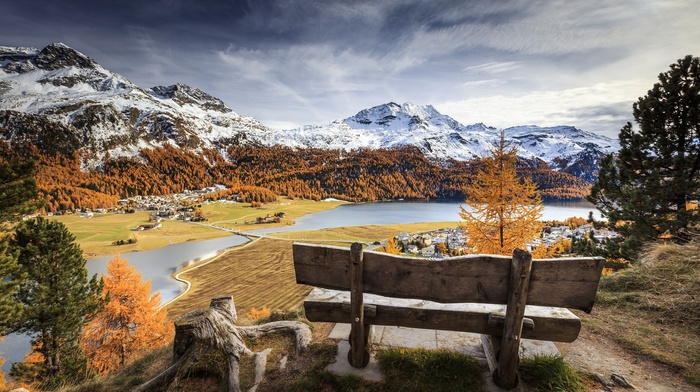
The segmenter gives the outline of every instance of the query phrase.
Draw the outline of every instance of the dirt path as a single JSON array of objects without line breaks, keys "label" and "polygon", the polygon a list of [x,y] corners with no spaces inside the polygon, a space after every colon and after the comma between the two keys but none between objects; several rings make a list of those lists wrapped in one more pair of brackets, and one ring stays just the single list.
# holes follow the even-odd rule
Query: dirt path
[{"label": "dirt path", "polygon": [[[639,355],[630,353],[609,339],[589,332],[584,328],[576,341],[572,343],[557,344],[558,348],[568,361],[578,369],[585,372],[602,374],[607,381],[613,373],[624,376],[638,391],[661,392],[675,392],[682,391],[687,392],[700,391],[699,389],[685,382],[682,377],[666,367]],[[616,386],[614,391],[621,391],[626,389]],[[602,386],[598,385],[598,388],[592,390],[603,390]]]}]

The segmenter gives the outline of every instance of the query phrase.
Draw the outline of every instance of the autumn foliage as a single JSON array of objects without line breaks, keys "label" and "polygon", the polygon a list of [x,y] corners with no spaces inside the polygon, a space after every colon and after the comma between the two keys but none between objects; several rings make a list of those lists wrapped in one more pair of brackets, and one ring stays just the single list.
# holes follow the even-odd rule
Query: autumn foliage
[{"label": "autumn foliage", "polygon": [[467,233],[469,245],[475,253],[510,255],[515,248],[526,249],[526,244],[540,235],[542,224],[540,220],[544,207],[535,184],[529,179],[518,176],[516,168],[516,148],[507,144],[502,133],[499,145],[491,152],[491,156],[485,158],[473,184],[467,188],[467,203],[470,209],[460,208],[460,216],[463,220],[462,226]]},{"label": "autumn foliage", "polygon": [[246,315],[249,320],[255,320],[265,318],[270,316],[271,314],[271,309],[268,307],[264,306],[260,309],[252,308],[247,315]]},{"label": "autumn foliage", "polygon": [[143,282],[141,274],[135,271],[135,267],[128,265],[127,261],[117,255],[107,264],[108,275],[104,276],[104,295],[109,301],[95,319],[84,327],[81,345],[90,362],[91,367],[99,373],[105,373],[123,366],[133,357],[146,350],[166,345],[172,337],[172,325],[166,322],[166,308],[160,308],[160,293],[151,294],[151,280]]},{"label": "autumn foliage", "polygon": [[396,237],[390,237],[386,242],[386,243],[383,247],[379,249],[379,251],[397,255],[400,254],[399,244],[398,243],[395,238]]},{"label": "autumn foliage", "polygon": [[[317,200],[330,197],[351,201],[371,201],[393,199],[464,199],[464,190],[475,178],[478,161],[456,161],[434,162],[428,159],[415,147],[384,149],[331,150],[232,144],[220,149],[185,150],[168,144],[150,149],[143,149],[138,157],[98,157],[83,148],[77,139],[58,139],[53,143],[41,143],[40,136],[52,140],[45,132],[62,135],[71,133],[60,125],[29,116],[13,114],[6,118],[0,110],[0,136],[9,131],[3,128],[7,123],[18,122],[28,130],[25,138],[7,138],[11,143],[0,140],[0,161],[16,158],[23,160],[31,158],[37,162],[36,181],[47,212],[81,209],[112,208],[121,199],[139,195],[167,195],[223,183],[228,189],[217,194],[223,199],[237,193],[243,201],[264,203],[276,200],[277,195]],[[517,173],[535,181],[545,198],[584,198],[589,192],[590,184],[572,175],[554,171],[544,162],[517,160]]]}]

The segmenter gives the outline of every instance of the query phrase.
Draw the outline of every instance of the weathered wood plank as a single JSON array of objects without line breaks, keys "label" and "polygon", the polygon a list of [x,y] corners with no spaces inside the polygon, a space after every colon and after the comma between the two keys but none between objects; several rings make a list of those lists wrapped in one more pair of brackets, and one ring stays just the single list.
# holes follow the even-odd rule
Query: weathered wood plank
[{"label": "weathered wood plank", "polygon": [[351,247],[351,279],[350,283],[351,289],[351,320],[350,349],[348,358],[351,365],[356,368],[361,368],[366,366],[369,360],[369,355],[370,349],[368,345],[368,339],[369,325],[365,331],[363,296],[363,249],[361,244],[357,243],[353,243]]},{"label": "weathered wood plank", "polygon": [[517,367],[519,360],[519,352],[523,320],[528,295],[528,291],[532,261],[531,255],[525,251],[519,249],[515,249],[512,256],[510,283],[510,289],[498,360],[498,367],[497,372],[494,376],[494,382],[502,388],[513,389],[518,383]]},{"label": "weathered wood plank", "polygon": [[[505,305],[482,304],[446,304],[415,299],[400,299],[364,294],[365,322],[374,325],[394,325],[417,328],[446,330],[478,333],[496,336],[502,336],[504,326],[489,321],[490,315],[504,315],[506,310]],[[534,330],[524,329],[521,338],[566,342],[573,342],[577,337],[581,328],[581,323],[578,317],[565,308],[559,308],[535,306],[526,306],[524,317],[533,320]],[[347,303],[350,297],[349,292],[316,288],[309,295],[304,303],[306,318],[313,322],[351,323],[351,317]],[[373,317],[369,317],[368,309],[372,309]]]},{"label": "weathered wood plank", "polygon": [[[511,257],[487,255],[457,257],[440,260],[420,259],[367,251],[363,255],[363,274],[364,292],[398,298],[421,298],[432,301],[447,303],[507,303]],[[563,258],[553,259],[533,260],[528,299],[528,305],[565,307],[590,312],[595,296],[604,262],[603,258]],[[295,243],[293,247],[297,283],[339,290],[350,290],[350,249],[338,247]]]}]

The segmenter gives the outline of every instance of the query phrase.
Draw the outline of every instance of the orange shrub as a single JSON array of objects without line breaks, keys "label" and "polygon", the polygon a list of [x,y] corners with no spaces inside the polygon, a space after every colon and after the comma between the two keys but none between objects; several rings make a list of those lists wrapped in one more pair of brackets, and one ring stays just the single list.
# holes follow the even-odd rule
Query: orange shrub
[{"label": "orange shrub", "polygon": [[271,309],[265,306],[259,310],[256,310],[256,308],[252,308],[248,314],[246,315],[248,319],[253,320],[269,317],[271,314]]}]

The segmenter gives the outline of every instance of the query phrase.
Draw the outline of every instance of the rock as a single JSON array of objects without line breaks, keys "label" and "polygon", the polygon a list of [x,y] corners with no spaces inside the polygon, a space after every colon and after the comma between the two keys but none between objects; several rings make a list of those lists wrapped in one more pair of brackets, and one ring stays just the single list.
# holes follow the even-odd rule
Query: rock
[{"label": "rock", "polygon": [[611,390],[611,389],[614,385],[615,384],[611,381],[606,379],[602,374],[598,373],[594,373],[593,376],[595,380],[602,384],[602,385],[606,391]]},{"label": "rock", "polygon": [[289,357],[285,355],[280,361],[280,370],[284,370],[286,367],[287,362],[288,358]]},{"label": "rock", "polygon": [[611,380],[617,384],[625,388],[634,389],[636,389],[624,376],[613,373],[611,376]]}]

